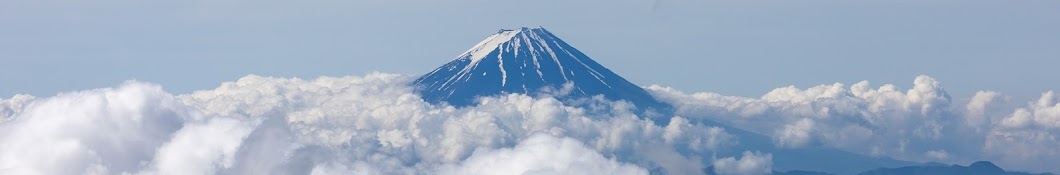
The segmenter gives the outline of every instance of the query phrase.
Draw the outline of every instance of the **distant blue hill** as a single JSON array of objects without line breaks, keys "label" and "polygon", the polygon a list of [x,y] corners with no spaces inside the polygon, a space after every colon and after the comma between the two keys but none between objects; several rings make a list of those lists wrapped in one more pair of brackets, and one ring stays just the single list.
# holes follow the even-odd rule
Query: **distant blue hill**
[{"label": "distant blue hill", "polygon": [[1053,175],[1050,173],[1035,174],[1020,172],[1008,172],[988,161],[979,161],[966,166],[955,165],[945,166],[929,165],[921,166],[909,166],[897,168],[882,168],[857,174],[860,175]]},{"label": "distant blue hill", "polygon": [[[896,168],[881,168],[860,173],[856,175],[1054,175],[1050,173],[1044,173],[1036,174],[1021,172],[1008,172],[987,161],[979,161],[968,166],[952,165],[946,165],[936,162],[932,162],[917,166],[908,166]],[[829,173],[812,171],[794,170],[782,172],[778,171],[771,172],[774,175],[836,175]],[[707,174],[716,174],[712,167],[707,168]]]}]

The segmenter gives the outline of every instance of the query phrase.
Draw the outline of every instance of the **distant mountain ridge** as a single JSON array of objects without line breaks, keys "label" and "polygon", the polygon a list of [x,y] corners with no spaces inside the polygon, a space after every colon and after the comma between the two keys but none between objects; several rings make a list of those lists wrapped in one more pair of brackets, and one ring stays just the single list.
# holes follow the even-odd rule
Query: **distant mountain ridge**
[{"label": "distant mountain ridge", "polygon": [[1021,172],[1014,172],[1006,171],[990,162],[986,161],[979,161],[973,163],[968,166],[953,165],[947,166],[928,165],[920,166],[909,166],[897,168],[882,168],[857,174],[858,175],[1054,175],[1051,173],[1034,174]]},{"label": "distant mountain ridge", "polygon": [[[896,168],[881,168],[860,173],[856,175],[1055,175],[1051,173],[1044,173],[1036,174],[1021,172],[1014,172],[1006,171],[987,161],[978,161],[967,166],[953,165],[940,165],[936,162],[915,166],[908,166]],[[830,173],[811,171],[793,170],[784,172],[776,171],[771,172],[774,175],[836,175]],[[707,174],[717,174],[711,166],[707,170]]]}]

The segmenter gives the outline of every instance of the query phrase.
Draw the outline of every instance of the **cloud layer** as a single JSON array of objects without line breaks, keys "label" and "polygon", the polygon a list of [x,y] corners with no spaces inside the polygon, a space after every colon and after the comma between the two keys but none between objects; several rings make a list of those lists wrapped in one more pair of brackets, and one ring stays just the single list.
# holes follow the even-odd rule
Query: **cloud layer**
[{"label": "cloud layer", "polygon": [[[935,79],[925,76],[916,77],[913,88],[902,90],[892,84],[873,88],[865,81],[848,87],[840,83],[807,88],[781,87],[758,98],[726,96],[709,92],[687,93],[659,85],[646,88],[662,100],[673,103],[678,113],[669,123],[659,125],[634,115],[630,103],[607,101],[602,98],[587,99],[588,107],[570,107],[551,97],[509,94],[479,99],[480,105],[464,108],[424,103],[407,85],[409,76],[374,73],[363,76],[323,77],[311,80],[265,77],[250,75],[213,89],[178,95],[166,93],[160,85],[131,81],[115,87],[64,93],[46,99],[22,95],[0,101],[0,174],[350,174],[585,174],[589,172],[614,172],[609,174],[647,174],[651,171],[672,174],[701,174],[712,165],[718,174],[767,174],[773,170],[772,153],[741,149],[736,137],[721,127],[705,125],[698,121],[716,121],[773,137],[773,144],[782,148],[833,147],[858,153],[917,161],[964,163],[976,160],[992,160],[1006,167],[1036,171],[1060,171],[1042,162],[1060,161],[1060,153],[1052,149],[1060,146],[1060,107],[1053,92],[1045,92],[1039,100],[1015,109],[1006,109],[1004,94],[982,91],[966,102],[955,102]],[[726,152],[744,153],[725,156]]]},{"label": "cloud layer", "polygon": [[911,89],[902,90],[890,83],[874,88],[866,81],[859,82],[848,87],[840,83],[818,86],[802,89],[790,86],[775,89],[759,98],[733,97],[708,92],[686,93],[670,88],[656,85],[646,88],[656,96],[674,104],[678,110],[678,115],[689,117],[693,120],[714,120],[773,137],[775,145],[783,148],[796,149],[804,147],[834,147],[866,155],[885,156],[920,162],[935,161],[965,164],[977,160],[997,161],[1003,167],[1023,170],[1056,172],[1060,169],[1039,162],[1060,162],[1060,154],[1054,149],[1060,142],[1055,138],[1060,135],[1057,125],[1058,109],[1052,92],[1045,93],[1038,101],[1017,109],[1005,109],[1006,98],[1000,93],[988,91],[979,92],[965,103],[955,102],[942,87],[940,82],[928,76],[917,76]]},{"label": "cloud layer", "polygon": [[367,174],[433,174],[437,172],[451,172],[455,174],[504,172],[509,173],[582,174],[586,172],[615,172],[646,175],[647,171],[701,173],[707,155],[735,144],[732,137],[721,128],[690,123],[679,116],[663,127],[632,115],[629,103],[594,100],[604,107],[589,109],[569,107],[550,97],[533,97],[517,94],[483,98],[478,106],[458,109],[450,106],[436,106],[424,102],[406,86],[410,77],[376,73],[360,77],[326,77],[310,80],[248,76],[213,89],[182,95],[167,94],[159,85],[137,82],[128,82],[117,87],[65,93],[52,97],[15,103],[24,106],[14,110],[12,118],[0,125],[0,170],[5,174],[111,174],[120,173],[143,174],[258,174],[279,172],[293,174],[346,174],[351,171]]},{"label": "cloud layer", "polygon": [[622,163],[606,158],[587,147],[579,141],[568,138],[559,138],[544,134],[535,134],[523,141],[513,148],[491,149],[479,149],[457,166],[448,166],[442,167],[438,174],[449,175],[483,175],[506,174],[566,175],[601,174],[630,175],[648,175],[646,170],[636,166]]}]

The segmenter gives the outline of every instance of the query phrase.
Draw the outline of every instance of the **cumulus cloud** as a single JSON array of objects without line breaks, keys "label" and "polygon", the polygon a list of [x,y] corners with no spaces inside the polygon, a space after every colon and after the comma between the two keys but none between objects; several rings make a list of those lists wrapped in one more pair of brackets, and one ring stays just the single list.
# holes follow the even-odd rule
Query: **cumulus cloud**
[{"label": "cumulus cloud", "polygon": [[927,76],[918,76],[915,80],[912,88],[903,92],[893,85],[887,84],[872,90],[866,80],[848,87],[839,83],[800,89],[790,86],[775,89],[759,98],[732,97],[706,92],[687,94],[668,87],[652,86],[647,88],[654,94],[665,101],[675,104],[679,115],[723,122],[773,137],[776,144],[782,147],[799,148],[810,143],[821,142],[838,147],[878,155],[922,155],[908,152],[902,142],[911,140],[922,141],[935,141],[943,138],[944,123],[949,121],[951,99],[936,80]]},{"label": "cumulus cloud", "polygon": [[171,135],[182,128],[185,120],[193,120],[203,118],[196,111],[183,105],[174,97],[166,93],[157,85],[129,82],[118,87],[66,93],[34,101],[13,116],[13,120],[0,124],[0,174],[105,174],[134,173],[140,170],[142,163],[154,159],[157,148],[169,142]]},{"label": "cumulus cloud", "polygon": [[987,136],[984,150],[989,154],[1000,156],[1004,160],[1001,165],[1030,169],[1042,167],[1054,167],[1051,162],[1057,162],[1060,156],[1060,150],[1055,149],[1060,147],[1060,107],[1056,100],[1057,96],[1052,90],[1044,93],[1037,101],[1031,102],[1025,107],[1018,108],[1001,120]]},{"label": "cumulus cloud", "polygon": [[17,113],[21,112],[29,102],[33,101],[35,98],[34,96],[22,94],[18,94],[9,99],[4,99],[0,98],[0,123],[8,120]]},{"label": "cumulus cloud", "polygon": [[211,174],[216,172],[220,169],[232,167],[236,152],[244,139],[253,129],[253,124],[227,118],[215,118],[203,123],[197,122],[188,124],[174,134],[168,143],[158,148],[149,170],[142,173],[149,174]]},{"label": "cumulus cloud", "polygon": [[1047,129],[1055,129],[1060,128],[1060,104],[1057,104],[1056,99],[1057,98],[1053,91],[1049,91],[1042,94],[1042,96],[1035,102],[1028,105],[1028,107],[1018,109],[1012,114],[1002,120],[1000,127],[1007,128],[1018,128],[1035,127]]},{"label": "cumulus cloud", "polygon": [[979,91],[971,99],[966,106],[965,124],[976,129],[977,133],[983,128],[988,126],[988,124],[997,123],[999,116],[992,115],[987,113],[990,105],[998,102],[1002,97],[1001,93],[990,91]]},{"label": "cumulus cloud", "polygon": [[437,174],[467,175],[530,174],[551,175],[572,174],[631,174],[648,175],[648,170],[633,165],[619,162],[613,159],[608,159],[576,140],[568,138],[559,138],[544,134],[534,134],[513,148],[491,149],[483,149],[477,150],[469,157],[458,165],[454,166],[443,166]]},{"label": "cumulus cloud", "polygon": [[804,146],[810,142],[812,132],[814,128],[815,122],[811,119],[807,118],[803,118],[794,123],[785,125],[777,132],[775,137],[776,139],[775,143],[779,146],[784,147],[795,148]]},{"label": "cumulus cloud", "polygon": [[[708,160],[700,155],[714,155],[718,150],[729,149],[736,144],[733,137],[720,127],[704,125],[678,116],[663,126],[636,116],[626,102],[613,102],[598,98],[587,99],[589,103],[607,107],[593,108],[570,107],[548,96],[532,97],[521,93],[479,98],[481,105],[465,108],[425,103],[407,86],[410,76],[374,73],[359,77],[323,77],[311,80],[265,77],[250,75],[233,82],[227,82],[216,88],[182,95],[170,95],[159,86],[147,83],[129,82],[117,87],[65,93],[55,97],[19,101],[10,111],[14,119],[0,124],[0,170],[4,174],[116,174],[261,174],[266,173],[299,174],[426,174],[442,171],[457,172],[487,170],[472,166],[494,163],[498,160],[523,161],[509,166],[521,166],[529,173],[579,173],[602,170],[643,175],[648,170],[673,173],[701,173]],[[587,167],[564,167],[556,162],[583,165]],[[537,154],[554,156],[532,157]]]},{"label": "cumulus cloud", "polygon": [[772,174],[772,155],[767,153],[762,153],[747,151],[746,150],[740,158],[731,157],[727,157],[716,160],[713,164],[715,172],[720,175],[755,175]]},{"label": "cumulus cloud", "polygon": [[[701,174],[711,165],[718,173],[741,174],[768,174],[773,166],[771,153],[745,152],[741,155],[724,155],[742,151],[738,138],[721,127],[704,124],[713,121],[773,137],[773,144],[781,148],[832,147],[858,153],[917,161],[951,161],[996,160],[997,164],[1028,170],[1059,171],[1043,162],[1059,162],[1060,114],[1055,94],[1047,91],[1040,99],[1017,109],[1004,109],[1005,95],[983,90],[965,103],[954,103],[937,80],[919,75],[908,90],[887,84],[874,88],[864,81],[848,86],[838,83],[807,88],[780,87],[758,98],[727,96],[709,92],[687,93],[656,85],[646,88],[657,97],[674,104],[677,111],[669,123],[657,124],[633,113],[631,104],[595,97],[578,101],[588,107],[572,107],[545,94],[509,94],[478,98],[479,105],[464,108],[426,103],[407,86],[412,77],[374,72],[365,76],[325,77],[310,79],[247,76],[212,89],[179,95],[168,94],[158,85],[131,81],[115,87],[64,93],[43,99],[21,94],[0,102],[0,174],[357,174],[427,174],[441,172],[464,173],[489,173],[499,167],[526,171],[512,173],[583,173],[587,171],[609,171],[634,173]],[[583,164],[575,169],[557,163]]]},{"label": "cumulus cloud", "polygon": [[868,155],[885,156],[914,161],[955,161],[996,160],[999,164],[1020,169],[1046,171],[1060,171],[1054,167],[1031,162],[1053,162],[1060,161],[1054,148],[1060,146],[1056,136],[1060,121],[1054,95],[1051,91],[1043,94],[1042,98],[1025,107],[1016,109],[1006,108],[1007,98],[999,92],[982,91],[970,98],[967,103],[956,103],[942,87],[942,83],[928,76],[919,76],[914,79],[912,87],[904,90],[890,83],[874,88],[866,80],[849,86],[837,83],[800,89],[792,86],[777,88],[758,98],[727,96],[709,92],[685,93],[672,88],[655,85],[646,88],[658,98],[674,104],[677,114],[695,120],[712,120],[773,137],[774,144],[781,148],[796,149],[811,146],[832,147]]}]

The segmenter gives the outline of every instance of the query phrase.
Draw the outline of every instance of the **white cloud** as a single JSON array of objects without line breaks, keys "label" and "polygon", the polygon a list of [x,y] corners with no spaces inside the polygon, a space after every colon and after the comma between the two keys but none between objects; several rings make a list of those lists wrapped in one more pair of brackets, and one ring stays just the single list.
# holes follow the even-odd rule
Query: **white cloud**
[{"label": "white cloud", "polygon": [[1006,128],[1040,127],[1047,129],[1056,129],[1060,128],[1060,105],[1056,101],[1056,96],[1053,91],[1049,91],[1042,94],[1042,96],[1035,103],[1031,103],[1028,107],[1017,109],[1015,113],[1005,118],[1001,122],[1001,127]]},{"label": "white cloud", "polygon": [[[364,77],[320,78],[312,81],[252,76],[245,77],[236,82],[226,83],[213,91],[201,91],[180,97],[187,103],[216,115],[254,118],[285,114],[295,138],[301,143],[333,147],[348,145],[361,154],[373,153],[382,156],[395,158],[405,164],[455,163],[469,156],[473,150],[482,147],[490,148],[511,146],[535,133],[545,133],[573,138],[584,142],[591,148],[621,158],[638,159],[633,154],[648,149],[688,150],[698,154],[708,154],[732,145],[734,139],[721,128],[689,123],[681,118],[676,118],[668,126],[659,126],[635,116],[626,108],[619,107],[596,109],[569,108],[553,98],[534,98],[526,95],[514,94],[479,99],[483,104],[469,108],[458,109],[448,106],[436,106],[425,103],[406,86],[409,77],[386,74],[371,74]],[[668,151],[675,156],[661,157],[641,161],[647,163],[682,159],[681,163],[697,158],[685,156],[677,151]],[[621,102],[609,102],[591,98],[604,106],[622,106]],[[670,168],[701,169],[702,165],[697,165],[701,167],[669,166]],[[657,144],[658,147],[643,147],[642,144]],[[654,164],[651,166],[663,166],[668,164]]]},{"label": "white cloud", "polygon": [[800,89],[793,86],[778,88],[758,98],[726,96],[710,92],[684,93],[671,88],[654,85],[646,89],[664,101],[673,103],[679,115],[695,120],[713,120],[773,137],[774,142],[777,146],[796,149],[816,144],[868,155],[885,156],[914,161],[962,161],[993,160],[1000,164],[1028,170],[1059,171],[1056,167],[1031,162],[1060,162],[1060,153],[1052,149],[1060,146],[1060,142],[1056,138],[1060,125],[1060,108],[1054,100],[1055,96],[1050,92],[1045,93],[1042,98],[1026,107],[1017,109],[1005,108],[1008,101],[1001,93],[982,91],[971,97],[967,104],[954,104],[940,82],[928,76],[917,76],[913,82],[913,87],[903,91],[894,85],[886,84],[873,89],[867,81],[858,82],[848,87],[837,83]]},{"label": "white cloud", "polygon": [[949,155],[947,151],[943,150],[933,150],[925,152],[925,156],[929,157],[936,160],[947,160],[949,157]]},{"label": "white cloud", "polygon": [[90,172],[106,174],[135,173],[142,167],[141,163],[153,160],[156,148],[169,141],[171,135],[182,127],[185,120],[201,117],[197,112],[180,104],[174,97],[162,91],[160,86],[134,82],[128,82],[118,87],[65,93],[54,97],[39,99],[14,116],[16,120],[0,123],[0,174],[79,174]]},{"label": "white cloud", "polygon": [[664,140],[667,144],[688,144],[690,149],[694,149],[698,151],[705,152],[722,149],[729,146],[733,146],[735,137],[726,133],[724,129],[717,127],[704,127],[700,125],[694,125],[689,123],[689,120],[679,116],[671,118],[670,123],[664,128],[665,130],[662,136]]},{"label": "white cloud", "polygon": [[509,175],[532,174],[550,175],[571,174],[633,174],[648,175],[648,170],[633,165],[619,162],[613,159],[608,159],[575,139],[554,137],[546,134],[534,134],[518,144],[513,148],[489,149],[478,149],[469,157],[458,165],[443,166],[436,174],[471,175]]},{"label": "white cloud", "polygon": [[253,124],[229,118],[213,118],[206,122],[196,122],[188,123],[180,130],[173,134],[173,138],[166,144],[158,148],[153,161],[152,167],[149,171],[140,173],[151,174],[214,174],[220,169],[232,167],[235,154],[244,139],[253,129]]},{"label": "white cloud", "polygon": [[[411,77],[390,74],[374,73],[365,76],[323,77],[311,80],[249,76],[213,89],[175,96],[164,92],[160,86],[130,81],[117,87],[66,93],[46,98],[18,96],[0,101],[0,174],[105,174],[128,173],[257,174],[279,172],[287,174],[422,174],[441,170],[468,171],[471,164],[503,163],[483,161],[517,156],[526,161],[546,159],[524,156],[538,148],[554,148],[554,152],[578,150],[584,157],[548,157],[551,162],[563,158],[573,162],[605,167],[635,167],[673,174],[701,174],[707,165],[715,165],[718,172],[759,174],[771,170],[771,154],[746,152],[741,159],[736,155],[719,155],[719,150],[734,150],[737,138],[722,128],[705,125],[698,121],[712,120],[772,136],[775,145],[791,149],[820,146],[834,147],[858,153],[918,161],[936,160],[955,161],[991,160],[1001,165],[1030,170],[1059,171],[1042,163],[1059,161],[1060,110],[1052,92],[1044,93],[1041,99],[1016,110],[999,108],[1005,101],[999,92],[980,92],[966,104],[954,105],[938,81],[926,76],[917,77],[912,88],[903,91],[891,84],[872,89],[866,81],[848,87],[839,83],[806,88],[782,87],[758,98],[735,97],[706,92],[688,94],[666,87],[652,86],[647,89],[662,100],[674,103],[678,114],[661,126],[632,114],[629,103],[607,101],[602,98],[584,99],[589,108],[569,107],[554,98],[512,94],[478,99],[483,104],[466,108],[426,104],[406,85]],[[525,168],[560,172],[568,170],[542,162],[529,162]]]},{"label": "white cloud", "polygon": [[1031,102],[1025,107],[1019,108],[1002,119],[987,136],[983,150],[988,154],[999,156],[1003,161],[999,163],[1003,166],[1031,169],[1046,167],[1052,168],[1051,171],[1058,171],[1051,162],[1060,161],[1060,150],[1055,149],[1060,147],[1060,105],[1056,101],[1057,95],[1052,90],[1044,93],[1037,101]]},{"label": "white cloud", "polygon": [[734,157],[727,157],[716,160],[713,164],[714,168],[714,171],[720,175],[753,175],[772,174],[772,155],[767,153],[761,153],[748,151],[744,151],[742,156],[738,159]]},{"label": "white cloud", "polygon": [[0,98],[0,123],[8,120],[16,114],[21,112],[25,107],[27,105],[35,99],[35,97],[28,95],[22,94],[18,94],[9,99],[4,99]]},{"label": "white cloud", "polygon": [[706,92],[688,94],[669,88],[658,86],[651,86],[646,89],[663,100],[675,104],[679,115],[700,119],[714,120],[759,133],[772,136],[779,147],[798,148],[814,142],[821,142],[827,145],[862,153],[880,155],[895,155],[899,158],[912,159],[925,159],[920,152],[908,152],[901,142],[908,141],[940,142],[945,135],[944,126],[954,112],[950,112],[950,97],[941,87],[939,82],[928,76],[918,76],[914,81],[914,87],[904,92],[893,85],[887,84],[875,89],[870,89],[868,82],[862,81],[847,88],[842,84],[838,83],[801,89],[789,86],[776,89],[764,95],[759,99],[727,96]]},{"label": "white cloud", "polygon": [[989,91],[978,91],[972,98],[966,106],[965,110],[966,110],[965,120],[967,125],[976,129],[976,131],[980,131],[982,127],[983,128],[989,126],[989,124],[996,123],[998,117],[987,114],[988,106],[994,103],[1001,98],[1001,94],[997,92]]},{"label": "white cloud", "polygon": [[594,97],[585,101],[598,107],[586,109],[570,107],[552,98],[514,94],[481,98],[482,105],[461,109],[425,103],[406,86],[411,77],[375,73],[360,77],[323,77],[311,80],[247,76],[214,89],[176,96],[165,93],[159,85],[131,81],[118,87],[66,93],[51,98],[23,100],[5,110],[18,119],[0,123],[0,174],[77,174],[94,172],[105,174],[257,174],[281,172],[287,174],[346,174],[351,171],[366,174],[421,174],[434,172],[443,166],[466,165],[469,157],[481,160],[504,158],[495,155],[521,155],[542,148],[557,148],[560,153],[583,153],[580,157],[546,157],[541,159],[525,156],[527,165],[544,165],[527,169],[581,172],[588,171],[545,165],[568,158],[567,163],[589,165],[635,173],[644,171],[641,167],[668,172],[702,173],[704,158],[697,155],[712,155],[735,144],[734,137],[721,128],[699,124],[677,117],[664,127],[635,116],[625,102],[613,102]]},{"label": "white cloud", "polygon": [[794,123],[784,125],[782,129],[778,130],[778,133],[776,133],[776,140],[775,142],[779,147],[796,148],[804,146],[812,140],[811,135],[813,131],[815,123],[812,119],[804,118],[799,120]]},{"label": "white cloud", "polygon": [[[381,175],[386,174],[378,169],[373,167],[369,164],[364,162],[357,162],[344,164],[340,163],[329,162],[329,163],[320,164],[316,165],[309,174],[316,175],[344,175],[348,174],[365,175]],[[397,173],[390,173],[393,174],[399,174]],[[411,174],[410,172],[405,174]]]}]

